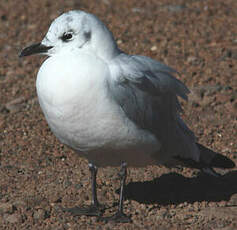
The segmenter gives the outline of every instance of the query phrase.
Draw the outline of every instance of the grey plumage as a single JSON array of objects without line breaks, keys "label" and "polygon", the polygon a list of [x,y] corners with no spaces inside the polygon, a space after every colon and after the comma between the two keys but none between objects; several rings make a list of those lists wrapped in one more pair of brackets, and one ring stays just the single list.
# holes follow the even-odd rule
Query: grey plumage
[{"label": "grey plumage", "polygon": [[148,130],[154,134],[161,143],[163,154],[174,155],[178,155],[198,161],[199,157],[199,152],[195,142],[195,137],[190,129],[185,124],[178,113],[182,110],[177,97],[179,96],[186,100],[189,92],[188,88],[171,74],[177,74],[177,71],[161,63],[144,56],[130,56],[121,52],[113,61],[116,71],[119,76],[117,81],[112,80],[108,82],[111,95],[113,95],[114,99],[121,107],[127,116],[141,128]]}]

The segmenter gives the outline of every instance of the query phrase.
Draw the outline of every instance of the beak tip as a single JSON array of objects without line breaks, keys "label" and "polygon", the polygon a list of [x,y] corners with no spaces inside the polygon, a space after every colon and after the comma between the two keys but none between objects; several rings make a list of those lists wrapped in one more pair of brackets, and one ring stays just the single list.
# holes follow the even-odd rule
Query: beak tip
[{"label": "beak tip", "polygon": [[38,44],[34,44],[25,48],[20,52],[18,56],[19,56],[19,58],[26,56],[29,56],[35,54],[46,54],[48,50],[52,48],[52,46],[46,46],[40,43],[36,43]]}]

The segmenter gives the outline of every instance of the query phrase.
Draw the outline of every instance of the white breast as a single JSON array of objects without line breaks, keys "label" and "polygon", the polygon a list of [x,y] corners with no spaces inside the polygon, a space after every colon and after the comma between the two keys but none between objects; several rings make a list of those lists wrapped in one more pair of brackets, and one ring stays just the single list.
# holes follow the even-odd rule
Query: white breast
[{"label": "white breast", "polygon": [[142,152],[152,152],[156,151],[160,148],[160,144],[152,134],[139,129],[131,121],[127,119],[124,113],[118,105],[109,97],[107,90],[106,79],[111,76],[109,70],[104,62],[94,56],[86,54],[78,56],[56,56],[48,58],[41,67],[38,74],[36,86],[40,104],[51,129],[58,138],[64,143],[75,149],[86,151],[95,151],[98,149],[105,149],[112,152],[123,149],[127,151],[128,149],[135,150]]}]

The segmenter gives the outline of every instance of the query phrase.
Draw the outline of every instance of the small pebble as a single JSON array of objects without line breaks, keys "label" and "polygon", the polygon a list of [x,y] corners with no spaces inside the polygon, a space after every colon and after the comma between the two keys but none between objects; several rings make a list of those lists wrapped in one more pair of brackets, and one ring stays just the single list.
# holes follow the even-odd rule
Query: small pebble
[{"label": "small pebble", "polygon": [[41,220],[45,219],[46,215],[46,214],[45,210],[41,209],[37,209],[39,210],[34,211],[33,218],[36,219]]},{"label": "small pebble", "polygon": [[118,40],[117,43],[118,45],[122,43],[122,40]]},{"label": "small pebble", "polygon": [[0,203],[0,214],[8,213],[12,214],[10,213],[13,213],[13,205],[9,203]]},{"label": "small pebble", "polygon": [[4,220],[9,223],[14,224],[14,223],[18,223],[22,222],[22,218],[21,215],[17,214],[13,214],[9,215],[5,214],[4,216]]},{"label": "small pebble", "polygon": [[157,50],[157,46],[152,46],[151,49],[151,51],[156,51]]},{"label": "small pebble", "polygon": [[228,205],[230,205],[237,206],[237,194],[233,194],[231,197],[229,203],[228,201]]}]

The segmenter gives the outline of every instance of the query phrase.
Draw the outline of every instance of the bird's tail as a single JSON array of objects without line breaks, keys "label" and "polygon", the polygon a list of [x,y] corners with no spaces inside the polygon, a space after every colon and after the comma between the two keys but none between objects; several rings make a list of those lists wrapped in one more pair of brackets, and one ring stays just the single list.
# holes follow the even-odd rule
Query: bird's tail
[{"label": "bird's tail", "polygon": [[179,158],[185,165],[190,167],[197,168],[201,170],[206,173],[216,176],[219,176],[219,174],[214,171],[213,168],[221,168],[228,169],[233,168],[235,167],[235,163],[230,159],[229,158],[218,153],[198,143],[197,143],[200,153],[200,158],[198,162],[195,161],[190,159],[183,159]]},{"label": "bird's tail", "polygon": [[215,152],[208,148],[202,145],[197,143],[197,145],[200,151],[200,158],[201,170],[206,173],[216,176],[219,176],[219,174],[214,171],[213,168],[222,168],[227,169],[234,168],[235,166],[235,164],[231,159],[227,158],[227,157]]},{"label": "bird's tail", "polygon": [[197,145],[200,151],[200,163],[202,163],[204,167],[205,166],[219,168],[223,168],[227,169],[229,168],[233,168],[235,167],[235,163],[230,159],[225,156],[224,156],[209,149],[202,145],[197,143]]}]

